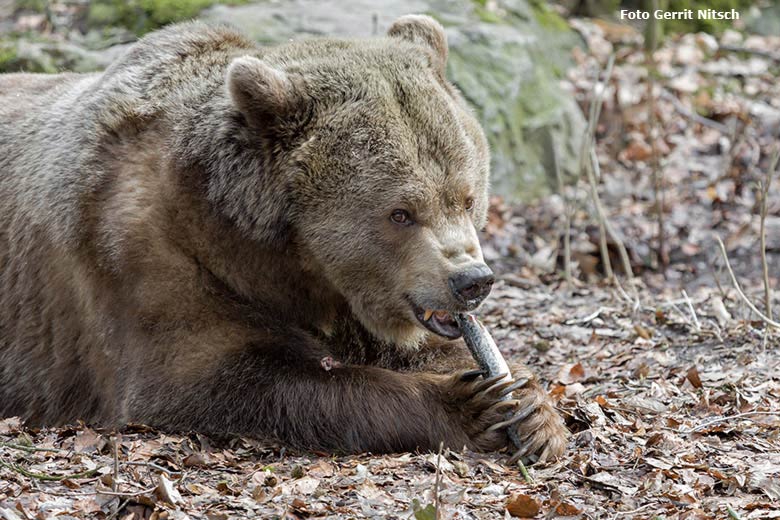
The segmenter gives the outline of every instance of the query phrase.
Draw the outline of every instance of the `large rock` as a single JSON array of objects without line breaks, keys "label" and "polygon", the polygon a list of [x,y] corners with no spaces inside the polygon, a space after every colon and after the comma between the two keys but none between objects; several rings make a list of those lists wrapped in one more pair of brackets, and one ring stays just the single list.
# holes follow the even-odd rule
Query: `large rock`
[{"label": "large rock", "polygon": [[451,48],[448,74],[476,110],[487,132],[493,155],[493,191],[510,198],[528,199],[549,191],[555,187],[552,157],[554,148],[564,173],[576,171],[580,140],[584,132],[584,120],[576,103],[558,87],[558,79],[568,66],[571,47],[579,43],[578,38],[561,19],[537,0],[504,0],[500,2],[472,0],[312,0],[271,0],[239,6],[216,6],[202,13],[203,20],[233,24],[260,42],[271,44],[310,36],[369,36],[383,33],[394,19],[404,14],[425,13],[437,18],[446,28]]},{"label": "large rock", "polygon": [[129,44],[115,45],[102,50],[91,50],[79,45],[66,41],[33,41],[23,38],[19,38],[14,40],[0,41],[0,72],[16,72],[55,73],[63,71],[82,72],[92,72],[106,68],[116,59],[124,53]]},{"label": "large rock", "polygon": [[774,3],[770,3],[760,7],[755,5],[748,9],[745,18],[745,26],[748,32],[754,33],[764,36],[775,36],[780,34],[780,4]]}]

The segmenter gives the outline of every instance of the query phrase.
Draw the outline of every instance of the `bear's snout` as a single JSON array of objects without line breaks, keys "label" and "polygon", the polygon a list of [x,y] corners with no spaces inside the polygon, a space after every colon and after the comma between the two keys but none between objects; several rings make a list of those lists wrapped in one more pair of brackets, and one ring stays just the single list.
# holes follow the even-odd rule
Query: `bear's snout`
[{"label": "bear's snout", "polygon": [[490,292],[495,279],[494,273],[486,264],[476,264],[455,273],[450,276],[448,282],[452,293],[456,300],[470,309],[472,309],[479,305],[487,296]]}]

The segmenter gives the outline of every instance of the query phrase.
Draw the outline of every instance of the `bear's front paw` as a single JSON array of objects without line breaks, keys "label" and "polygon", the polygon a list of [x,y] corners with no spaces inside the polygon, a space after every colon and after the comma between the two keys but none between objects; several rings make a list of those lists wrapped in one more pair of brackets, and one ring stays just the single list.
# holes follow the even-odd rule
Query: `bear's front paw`
[{"label": "bear's front paw", "polygon": [[517,404],[510,417],[496,424],[491,428],[502,429],[507,428],[508,435],[516,449],[510,460],[512,464],[524,456],[535,462],[543,462],[560,457],[564,452],[569,434],[562,418],[555,408],[550,398],[542,387],[536,381],[532,381],[524,387],[514,392],[512,402]]},{"label": "bear's front paw", "polygon": [[517,400],[505,398],[507,395],[527,384],[527,379],[517,381],[507,378],[507,373],[485,379],[481,370],[471,370],[460,372],[447,378],[443,390],[444,397],[449,413],[454,416],[471,441],[472,448],[481,451],[495,451],[507,445],[506,424],[501,428],[500,423],[510,417],[520,404]]}]

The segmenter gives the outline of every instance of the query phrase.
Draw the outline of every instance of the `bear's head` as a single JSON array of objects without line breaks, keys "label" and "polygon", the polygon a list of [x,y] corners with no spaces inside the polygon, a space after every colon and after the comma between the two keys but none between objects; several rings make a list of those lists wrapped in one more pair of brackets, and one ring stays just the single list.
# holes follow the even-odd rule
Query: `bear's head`
[{"label": "bear's head", "polygon": [[266,157],[260,190],[273,194],[274,200],[256,199],[245,219],[264,240],[269,222],[284,223],[304,263],[320,273],[344,297],[360,322],[381,340],[409,347],[419,344],[428,332],[451,338],[460,336],[451,314],[472,310],[488,295],[494,276],[484,261],[476,233],[486,222],[489,154],[484,134],[458,91],[444,79],[448,49],[444,29],[429,16],[404,16],[392,25],[386,37],[370,40],[314,40],[290,44],[262,55],[235,58],[227,70],[228,97],[262,145]]}]

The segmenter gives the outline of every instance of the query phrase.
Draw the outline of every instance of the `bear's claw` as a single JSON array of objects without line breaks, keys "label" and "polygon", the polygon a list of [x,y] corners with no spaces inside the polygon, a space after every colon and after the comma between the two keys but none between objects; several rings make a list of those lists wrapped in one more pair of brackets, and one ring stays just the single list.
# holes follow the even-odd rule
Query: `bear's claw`
[{"label": "bear's claw", "polygon": [[561,456],[564,452],[568,436],[568,432],[562,418],[554,407],[545,390],[537,384],[532,384],[525,387],[514,396],[521,404],[518,410],[512,417],[504,422],[512,422],[506,426],[511,432],[510,436],[517,442],[519,448],[510,459],[511,464],[523,457],[527,457],[534,462],[543,462]]},{"label": "bear's claw", "polygon": [[[476,385],[473,390],[475,395],[480,394],[488,395],[491,389],[495,386],[502,384],[509,376],[510,375],[506,373],[502,373],[488,378],[476,383]],[[512,381],[511,379],[508,381]]]},{"label": "bear's claw", "polygon": [[514,380],[506,374],[485,378],[482,371],[470,370],[453,375],[444,393],[451,404],[453,412],[458,415],[461,423],[477,449],[487,451],[493,451],[509,446],[517,450],[509,461],[513,462],[527,456],[535,460],[544,461],[561,455],[565,447],[567,432],[562,420],[552,405],[545,391],[529,376]]},{"label": "bear's claw", "polygon": [[492,431],[497,430],[511,426],[525,419],[532,413],[536,410],[536,406],[528,406],[519,412],[514,414],[508,419],[490,426],[486,431]]},{"label": "bear's claw", "polygon": [[475,370],[470,370],[460,373],[460,380],[464,382],[471,382],[475,380],[480,377],[484,377],[485,373],[482,369],[473,369]]}]

